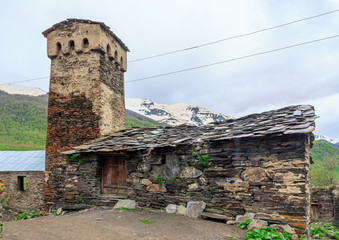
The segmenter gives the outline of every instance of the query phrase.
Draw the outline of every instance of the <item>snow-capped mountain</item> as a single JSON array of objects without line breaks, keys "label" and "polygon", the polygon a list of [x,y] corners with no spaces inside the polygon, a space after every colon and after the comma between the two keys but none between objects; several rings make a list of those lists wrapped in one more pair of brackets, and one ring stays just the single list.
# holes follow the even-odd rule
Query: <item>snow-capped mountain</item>
[{"label": "snow-capped mountain", "polygon": [[5,92],[9,94],[16,94],[32,96],[37,96],[46,95],[47,93],[41,89],[40,88],[28,87],[21,86],[12,84],[0,84],[0,90]]},{"label": "snow-capped mountain", "polygon": [[322,135],[315,135],[315,140],[317,140],[327,142],[331,145],[337,148],[339,148],[339,141],[337,141],[333,139],[330,138],[330,137]]},{"label": "snow-capped mountain", "polygon": [[231,117],[218,113],[212,112],[204,108],[188,104],[175,104],[171,105],[155,103],[148,99],[126,98],[126,108],[133,111],[157,121],[163,123],[174,126],[185,124],[195,125],[206,124],[212,122],[219,121],[223,121],[231,118]]},{"label": "snow-capped mountain", "polygon": [[[231,118],[231,117],[218,113],[212,112],[204,108],[188,104],[173,104],[175,105],[159,104],[155,103],[148,99],[126,98],[126,109],[130,110],[144,116],[156,121],[162,123],[173,126],[184,124],[196,125],[205,124],[212,122],[219,121],[223,121]],[[38,88],[29,87],[25,87],[13,84],[0,84],[0,90],[5,92],[9,94],[18,94],[32,96],[40,96],[48,93]],[[127,115],[130,113],[129,111]]]}]

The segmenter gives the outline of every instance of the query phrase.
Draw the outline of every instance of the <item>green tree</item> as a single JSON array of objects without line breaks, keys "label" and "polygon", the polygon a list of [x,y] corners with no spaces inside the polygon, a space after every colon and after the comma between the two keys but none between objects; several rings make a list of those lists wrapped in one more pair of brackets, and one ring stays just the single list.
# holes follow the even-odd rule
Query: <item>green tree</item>
[{"label": "green tree", "polygon": [[330,186],[339,182],[339,176],[338,172],[339,164],[339,156],[332,156],[328,155],[321,161],[317,161],[312,165],[311,172],[311,178],[312,184],[313,186],[322,187]]}]

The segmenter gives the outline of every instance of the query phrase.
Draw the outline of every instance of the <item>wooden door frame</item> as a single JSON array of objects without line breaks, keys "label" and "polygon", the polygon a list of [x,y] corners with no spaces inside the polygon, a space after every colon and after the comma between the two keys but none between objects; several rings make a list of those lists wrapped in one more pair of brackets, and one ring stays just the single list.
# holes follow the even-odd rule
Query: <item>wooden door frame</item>
[{"label": "wooden door frame", "polygon": [[[125,167],[126,169],[126,164],[127,154],[123,153],[107,152],[101,152],[103,153],[98,153],[98,155],[101,155],[102,162],[101,177],[101,191],[103,195],[104,193],[104,179],[103,181],[104,175],[104,169],[106,158],[107,157],[120,157],[124,158],[125,163]],[[127,171],[126,173],[126,183],[127,181]]]}]

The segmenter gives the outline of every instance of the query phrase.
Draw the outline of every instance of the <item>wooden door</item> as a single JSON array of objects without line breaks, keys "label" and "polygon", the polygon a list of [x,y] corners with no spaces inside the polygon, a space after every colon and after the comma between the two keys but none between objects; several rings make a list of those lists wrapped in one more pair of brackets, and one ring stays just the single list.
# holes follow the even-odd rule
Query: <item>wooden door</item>
[{"label": "wooden door", "polygon": [[102,173],[102,187],[103,193],[108,194],[126,194],[126,182],[127,178],[126,173],[125,158],[121,156],[108,156],[104,158],[104,163]]}]

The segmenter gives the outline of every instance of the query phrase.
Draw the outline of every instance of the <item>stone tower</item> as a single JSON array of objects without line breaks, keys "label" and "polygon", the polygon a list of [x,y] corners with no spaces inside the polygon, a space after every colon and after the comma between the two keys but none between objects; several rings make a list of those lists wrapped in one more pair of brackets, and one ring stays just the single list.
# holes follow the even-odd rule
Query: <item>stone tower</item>
[{"label": "stone tower", "polygon": [[104,23],[78,19],[68,19],[54,25],[42,33],[47,39],[47,52],[51,62],[50,84],[48,110],[48,125],[46,147],[46,171],[47,181],[45,189],[45,196],[47,204],[54,204],[64,197],[66,159],[61,153],[72,148],[113,131],[125,128],[124,76],[127,66],[127,56],[128,48]]}]

